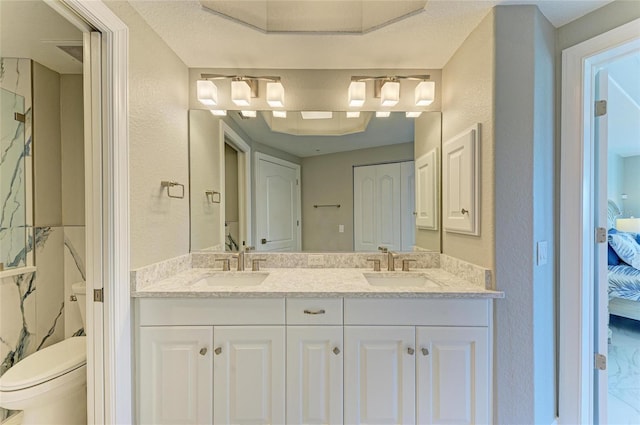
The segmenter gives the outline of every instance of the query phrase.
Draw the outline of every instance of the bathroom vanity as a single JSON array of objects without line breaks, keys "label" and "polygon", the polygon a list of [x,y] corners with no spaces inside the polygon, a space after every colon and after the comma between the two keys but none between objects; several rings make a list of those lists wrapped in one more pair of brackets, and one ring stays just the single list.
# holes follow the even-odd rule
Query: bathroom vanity
[{"label": "bathroom vanity", "polygon": [[483,289],[438,268],[406,272],[374,272],[360,268],[305,269],[286,268],[255,272],[223,272],[203,268],[191,269],[134,291],[136,316],[137,416],[138,423],[213,423],[217,424],[246,423],[294,424],[311,423],[466,423],[491,423],[492,299],[504,297],[501,292]]}]

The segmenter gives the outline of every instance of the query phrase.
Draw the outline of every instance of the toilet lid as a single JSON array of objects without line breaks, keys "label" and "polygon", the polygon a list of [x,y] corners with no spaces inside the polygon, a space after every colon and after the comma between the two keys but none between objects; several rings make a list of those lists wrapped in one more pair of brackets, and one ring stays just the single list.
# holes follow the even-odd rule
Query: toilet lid
[{"label": "toilet lid", "polygon": [[79,367],[86,364],[86,337],[80,336],[67,339],[47,347],[28,356],[17,363],[4,374],[0,379],[0,391],[14,391],[34,386],[53,379]]}]

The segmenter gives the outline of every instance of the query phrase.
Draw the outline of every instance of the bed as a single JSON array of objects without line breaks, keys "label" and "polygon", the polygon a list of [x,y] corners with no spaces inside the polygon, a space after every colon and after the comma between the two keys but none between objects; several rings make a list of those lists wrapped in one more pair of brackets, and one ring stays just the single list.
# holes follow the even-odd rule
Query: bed
[{"label": "bed", "polygon": [[[608,283],[609,305],[609,313],[613,315],[629,318],[640,321],[640,270],[623,263],[616,265],[608,265]],[[613,201],[609,201],[608,206],[608,224],[610,229],[615,227],[615,220],[620,214],[620,210]]]}]

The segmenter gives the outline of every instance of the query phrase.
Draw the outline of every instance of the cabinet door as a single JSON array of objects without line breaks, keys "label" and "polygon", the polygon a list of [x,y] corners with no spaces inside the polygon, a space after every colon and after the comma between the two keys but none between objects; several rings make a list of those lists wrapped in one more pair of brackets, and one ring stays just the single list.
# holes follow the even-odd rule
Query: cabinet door
[{"label": "cabinet door", "polygon": [[211,350],[213,339],[213,327],[170,326],[168,327],[141,327],[139,336],[138,379],[139,424],[193,424],[212,423],[212,359]]},{"label": "cabinet door", "polygon": [[222,326],[214,328],[214,424],[284,424],[285,414],[285,333],[284,326]]},{"label": "cabinet door", "polygon": [[438,213],[439,207],[438,202],[439,198],[438,193],[438,149],[434,148],[416,160],[415,165],[415,203],[416,213],[415,226],[421,229],[438,230]]},{"label": "cabinet door", "polygon": [[343,419],[342,403],[343,387],[343,331],[341,326],[288,326],[287,331],[287,424],[341,424]]},{"label": "cabinet door", "polygon": [[345,417],[345,424],[406,424],[415,423],[415,351],[415,327],[386,327],[382,326],[358,327],[353,326],[344,328],[345,348],[344,366],[345,370]]},{"label": "cabinet door", "polygon": [[490,401],[488,339],[488,328],[444,327],[417,327],[417,380],[418,424],[489,424],[489,405]]}]

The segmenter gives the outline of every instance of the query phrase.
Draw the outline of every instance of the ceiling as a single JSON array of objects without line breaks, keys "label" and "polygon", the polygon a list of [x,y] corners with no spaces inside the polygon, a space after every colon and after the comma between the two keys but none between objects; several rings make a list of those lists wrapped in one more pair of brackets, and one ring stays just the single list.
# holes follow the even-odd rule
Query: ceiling
[{"label": "ceiling", "polygon": [[[354,35],[310,33],[269,34],[205,9],[199,0],[130,0],[131,4],[143,18],[176,53],[188,67],[217,68],[282,68],[297,69],[412,68],[441,69],[469,34],[494,6],[506,4],[536,4],[555,27],[561,26],[602,6],[612,0],[573,1],[561,0],[499,0],[481,1],[459,0],[429,0],[421,12],[362,35]],[[305,0],[289,0],[290,11],[298,20],[297,27],[304,26],[305,22],[295,7]],[[259,6],[268,0],[254,0],[249,3]]]},{"label": "ceiling", "polygon": [[82,45],[82,32],[42,1],[14,1],[0,0],[0,56],[8,57],[30,58],[51,69],[61,74],[82,74],[82,63],[56,46],[62,46],[66,48],[77,48]]}]

